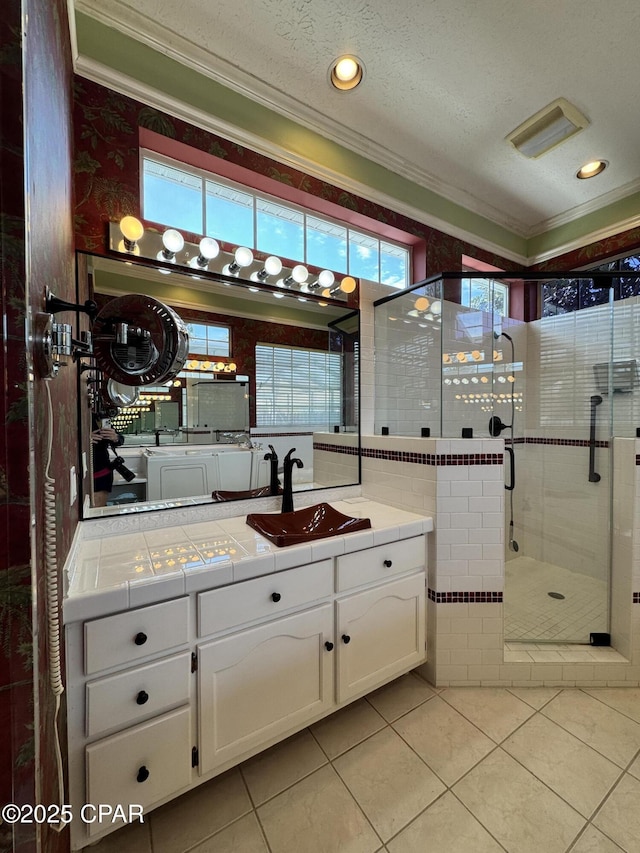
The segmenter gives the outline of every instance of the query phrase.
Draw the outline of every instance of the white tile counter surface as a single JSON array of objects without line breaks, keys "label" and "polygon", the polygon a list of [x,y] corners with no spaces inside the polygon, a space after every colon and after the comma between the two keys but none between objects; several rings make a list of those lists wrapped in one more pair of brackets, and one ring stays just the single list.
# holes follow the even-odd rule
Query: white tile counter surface
[{"label": "white tile counter surface", "polygon": [[182,595],[224,585],[433,531],[432,519],[359,497],[330,502],[335,509],[348,516],[371,519],[371,529],[323,539],[311,543],[282,547],[273,544],[246,524],[246,515],[80,541],[66,566],[67,590],[63,605],[64,622],[69,623],[173,598]]}]

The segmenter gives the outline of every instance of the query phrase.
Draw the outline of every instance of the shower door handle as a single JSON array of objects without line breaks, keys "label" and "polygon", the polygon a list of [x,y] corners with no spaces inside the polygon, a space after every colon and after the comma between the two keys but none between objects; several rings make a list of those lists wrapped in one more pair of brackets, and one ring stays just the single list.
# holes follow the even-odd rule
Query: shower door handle
[{"label": "shower door handle", "polygon": [[589,450],[589,474],[588,478],[589,482],[597,483],[601,480],[601,476],[595,470],[596,429],[596,409],[603,401],[601,395],[593,395],[590,399],[590,427]]},{"label": "shower door handle", "polygon": [[510,459],[510,475],[509,484],[505,484],[505,489],[510,491],[514,490],[515,486],[515,455],[513,447],[505,447],[505,452],[509,455]]}]

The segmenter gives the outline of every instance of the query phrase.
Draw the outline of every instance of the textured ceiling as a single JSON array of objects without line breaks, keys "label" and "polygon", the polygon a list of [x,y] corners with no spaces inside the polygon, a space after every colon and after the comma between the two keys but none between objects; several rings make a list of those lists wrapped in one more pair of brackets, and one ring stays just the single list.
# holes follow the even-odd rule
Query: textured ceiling
[{"label": "textured ceiling", "polygon": [[[640,2],[636,0],[455,0],[75,0],[76,8],[212,74],[218,80],[428,188],[524,236],[536,235],[640,191],[640,110],[636,107],[640,74]],[[526,159],[505,142],[505,136],[523,121],[558,97],[567,98],[590,119],[590,127],[537,160]],[[353,53],[363,60],[367,72],[362,85],[348,94],[330,88],[326,75],[331,61],[342,53]],[[596,156],[610,161],[609,169],[591,181],[577,181],[575,171]]]}]

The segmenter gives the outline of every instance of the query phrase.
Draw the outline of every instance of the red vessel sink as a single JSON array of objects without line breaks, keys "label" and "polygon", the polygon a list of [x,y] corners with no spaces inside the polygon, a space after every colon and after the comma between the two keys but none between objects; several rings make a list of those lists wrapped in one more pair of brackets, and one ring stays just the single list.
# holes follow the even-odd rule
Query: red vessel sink
[{"label": "red vessel sink", "polygon": [[356,518],[345,515],[336,510],[329,503],[321,503],[288,513],[272,514],[263,514],[253,513],[247,515],[246,523],[263,536],[279,547],[310,542],[320,539],[372,528],[370,518]]}]

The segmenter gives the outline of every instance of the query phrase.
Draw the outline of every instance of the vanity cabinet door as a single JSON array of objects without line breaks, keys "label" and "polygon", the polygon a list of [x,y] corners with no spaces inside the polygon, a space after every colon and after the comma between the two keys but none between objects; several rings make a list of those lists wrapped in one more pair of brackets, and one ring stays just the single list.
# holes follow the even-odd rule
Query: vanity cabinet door
[{"label": "vanity cabinet door", "polygon": [[336,603],[337,613],[336,647],[337,655],[337,700],[340,704],[369,691],[416,666],[425,659],[425,573],[421,572],[368,590],[338,599]]},{"label": "vanity cabinet door", "polygon": [[200,774],[207,774],[218,766],[239,757],[292,731],[331,708],[333,704],[333,629],[332,606],[327,604],[249,630],[238,632],[199,647],[198,674],[200,713],[199,718]]}]

